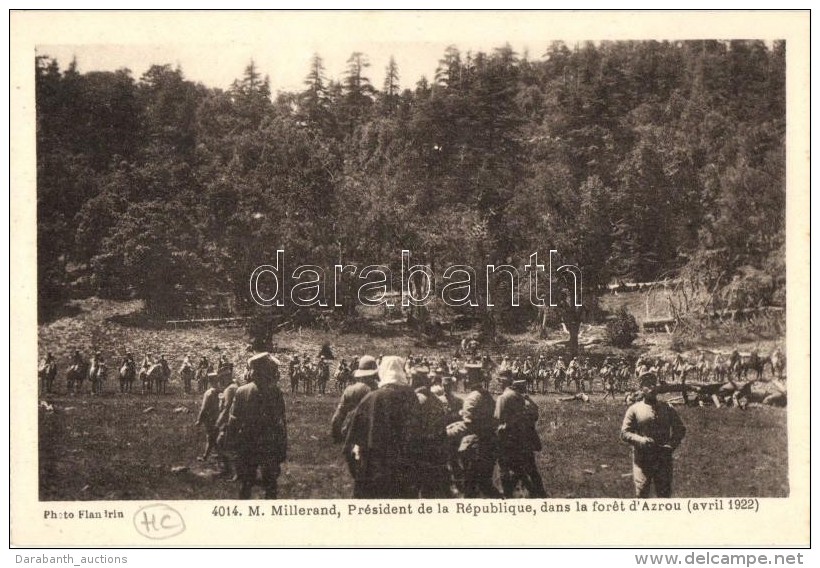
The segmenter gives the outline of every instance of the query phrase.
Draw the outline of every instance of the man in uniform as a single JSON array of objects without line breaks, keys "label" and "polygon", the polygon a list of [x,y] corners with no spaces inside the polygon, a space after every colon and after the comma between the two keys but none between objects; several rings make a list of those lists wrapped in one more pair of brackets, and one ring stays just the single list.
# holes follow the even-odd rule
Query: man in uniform
[{"label": "man in uniform", "polygon": [[[216,423],[216,427],[218,432],[216,441],[217,455],[220,460],[221,469],[222,467],[221,475],[230,476],[233,481],[238,480],[238,475],[235,464],[234,445],[235,440],[231,439],[229,428],[230,416],[233,404],[239,385],[239,377],[236,375],[232,375],[230,383],[223,389],[220,407],[220,411]],[[246,377],[251,373],[248,367]]]},{"label": "man in uniform", "polygon": [[378,387],[378,370],[375,358],[366,354],[359,360],[356,370],[351,373],[355,382],[345,388],[331,420],[331,437],[335,443],[341,443],[345,440],[349,426],[349,418],[363,398],[372,390]]},{"label": "man in uniform", "polygon": [[668,404],[658,400],[656,392],[657,378],[653,373],[646,373],[639,378],[642,398],[627,409],[620,432],[620,439],[633,447],[633,477],[636,495],[641,498],[648,498],[651,487],[654,482],[657,497],[666,498],[671,496],[673,465],[672,454],[684,438],[686,430],[676,411]]},{"label": "man in uniform", "polygon": [[396,356],[384,356],[379,367],[379,387],[366,395],[359,404],[353,415],[346,442],[355,463],[354,498],[416,498],[418,494],[418,466],[421,443],[421,414],[416,392],[408,385],[403,360]]},{"label": "man in uniform", "polygon": [[289,374],[291,390],[291,394],[297,393],[300,376],[301,363],[298,354],[295,354],[289,363]]},{"label": "man in uniform", "polygon": [[196,459],[199,461],[204,461],[208,459],[212,451],[216,451],[216,444],[218,431],[217,424],[220,408],[220,395],[222,388],[215,376],[211,381],[210,388],[207,389],[203,396],[200,410],[195,425],[202,425],[205,431],[206,437],[206,442],[203,454]]},{"label": "man in uniform", "polygon": [[465,381],[469,392],[465,399],[461,413],[463,420],[448,427],[448,436],[460,438],[459,453],[462,468],[464,472],[464,498],[475,498],[481,496],[495,498],[502,496],[493,484],[493,473],[496,456],[496,422],[494,418],[495,402],[491,394],[483,386],[482,373],[470,372],[468,370]]},{"label": "man in uniform", "polygon": [[417,396],[421,409],[421,449],[419,468],[419,496],[423,498],[444,498],[451,497],[451,480],[448,465],[448,442],[446,428],[448,424],[448,400],[437,395],[444,395],[442,384],[443,370],[439,368],[430,371],[427,375],[414,381]]},{"label": "man in uniform", "polygon": [[250,499],[258,468],[260,469],[265,498],[274,500],[277,496],[277,484],[281,463],[286,460],[287,448],[287,433],[284,398],[277,385],[279,378],[279,364],[268,352],[262,352],[252,357],[249,361],[248,383],[237,389],[230,413],[230,430],[236,441],[237,461],[237,471],[241,484],[239,494],[239,499]]},{"label": "man in uniform", "polygon": [[516,483],[520,480],[527,490],[530,497],[546,497],[542,479],[535,463],[534,453],[542,450],[542,445],[535,427],[539,412],[538,407],[527,394],[527,381],[519,378],[505,388],[496,403],[494,417],[498,421],[499,467],[503,493],[506,498],[512,498]]}]

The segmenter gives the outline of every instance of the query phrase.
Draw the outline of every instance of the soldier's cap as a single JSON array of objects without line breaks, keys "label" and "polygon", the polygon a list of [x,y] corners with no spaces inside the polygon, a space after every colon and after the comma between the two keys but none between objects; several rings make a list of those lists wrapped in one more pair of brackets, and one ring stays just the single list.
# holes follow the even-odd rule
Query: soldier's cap
[{"label": "soldier's cap", "polygon": [[364,355],[359,359],[358,368],[353,373],[354,378],[372,377],[378,375],[378,366],[375,358],[369,355]]},{"label": "soldier's cap", "polygon": [[402,358],[397,356],[384,356],[381,361],[378,372],[381,386],[388,384],[394,384],[407,385],[407,379],[404,367],[404,362]]},{"label": "soldier's cap", "polygon": [[639,377],[639,385],[641,388],[646,387],[653,387],[657,386],[658,379],[655,373],[651,372],[644,372]]}]

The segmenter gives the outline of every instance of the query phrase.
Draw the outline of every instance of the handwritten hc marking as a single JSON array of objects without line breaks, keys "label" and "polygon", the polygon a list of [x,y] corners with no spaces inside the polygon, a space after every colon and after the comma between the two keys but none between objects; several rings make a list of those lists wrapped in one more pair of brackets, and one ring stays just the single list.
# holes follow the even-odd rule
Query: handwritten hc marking
[{"label": "handwritten hc marking", "polygon": [[180,514],[176,510],[169,506],[164,504],[154,504],[143,507],[134,514],[134,524],[137,531],[144,536],[151,539],[164,539],[172,537],[182,533],[185,529],[185,523]]}]

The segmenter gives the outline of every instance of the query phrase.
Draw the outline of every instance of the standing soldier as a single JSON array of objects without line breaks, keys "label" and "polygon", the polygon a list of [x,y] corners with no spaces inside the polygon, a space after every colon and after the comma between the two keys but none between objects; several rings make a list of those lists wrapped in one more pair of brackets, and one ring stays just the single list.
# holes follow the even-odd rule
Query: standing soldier
[{"label": "standing soldier", "polygon": [[364,397],[378,386],[378,370],[375,358],[366,354],[359,361],[356,369],[352,374],[354,383],[345,388],[331,420],[331,437],[335,443],[342,443],[346,437],[353,412]]},{"label": "standing soldier", "polygon": [[326,394],[326,386],[330,378],[330,371],[328,363],[323,356],[320,355],[317,366],[317,374],[318,392],[321,394]]},{"label": "standing soldier", "polygon": [[498,421],[499,467],[503,493],[506,498],[511,498],[518,480],[526,488],[530,497],[546,497],[542,479],[535,463],[534,453],[542,450],[542,445],[535,427],[539,412],[537,406],[526,393],[527,387],[526,381],[519,379],[506,388],[497,400],[494,417]]},{"label": "standing soldier", "polygon": [[646,373],[638,380],[644,398],[628,407],[621,428],[620,439],[633,447],[633,478],[637,498],[648,498],[651,485],[654,483],[657,497],[666,498],[671,497],[673,465],[672,454],[684,438],[686,430],[677,413],[669,404],[658,400],[656,392],[657,378],[653,373]]},{"label": "standing soldier", "polygon": [[284,398],[277,385],[279,378],[279,363],[266,351],[252,357],[249,361],[248,383],[238,388],[230,411],[229,428],[236,441],[237,460],[236,465],[240,484],[239,499],[249,499],[259,470],[260,470],[265,499],[275,499],[277,495],[277,484],[281,466],[287,456],[287,431]]},{"label": "standing soldier", "polygon": [[[230,384],[223,390],[220,405],[219,415],[216,422],[217,434],[216,444],[217,454],[220,459],[221,470],[220,474],[226,476],[232,476],[232,480],[238,480],[238,475],[235,464],[234,445],[234,441],[230,435],[229,428],[230,416],[233,404],[239,385],[239,380],[238,376],[232,375]],[[246,375],[251,371],[247,368]]]},{"label": "standing soldier", "polygon": [[[353,383],[345,388],[331,420],[331,436],[334,443],[343,443],[347,438],[355,411],[359,404],[367,394],[378,387],[378,370],[376,358],[365,354],[359,361],[353,360],[352,365],[356,367],[352,373]],[[343,452],[350,473],[354,480],[358,478],[359,474],[357,468],[359,464],[352,452],[352,446],[344,445]]]},{"label": "standing soldier", "polygon": [[419,460],[419,496],[423,498],[444,498],[451,497],[451,480],[448,465],[448,442],[446,428],[448,424],[448,403],[434,394],[433,387],[438,394],[444,394],[442,383],[443,370],[439,368],[431,371],[420,381],[420,385],[415,389],[421,409],[421,444]]},{"label": "standing soldier", "polygon": [[298,354],[296,354],[289,362],[289,374],[291,389],[291,394],[294,394],[298,392],[298,386],[300,378],[300,372],[301,366]]},{"label": "standing soldier", "polygon": [[481,374],[468,372],[466,376],[466,385],[469,392],[466,398],[461,412],[463,420],[448,427],[448,436],[460,439],[459,454],[462,468],[464,472],[464,497],[469,498],[483,497],[499,498],[502,494],[493,486],[493,473],[496,456],[496,423],[494,418],[495,402],[492,396],[483,386]]},{"label": "standing soldier", "polygon": [[215,376],[203,396],[200,411],[196,421],[195,425],[202,425],[206,435],[205,449],[202,455],[197,457],[197,461],[206,461],[210,456],[212,451],[216,451],[216,443],[218,431],[217,424],[220,408],[220,401],[219,397],[221,390],[221,386]]},{"label": "standing soldier", "polygon": [[[445,408],[445,429],[455,423],[461,421],[461,411],[463,407],[463,400],[454,394],[456,382],[455,377],[445,375],[441,380],[441,386],[431,386],[431,393],[439,398]],[[463,470],[458,458],[459,439],[454,441],[448,437],[447,444],[447,466],[449,471],[451,491],[454,496],[463,493],[464,481]]]}]

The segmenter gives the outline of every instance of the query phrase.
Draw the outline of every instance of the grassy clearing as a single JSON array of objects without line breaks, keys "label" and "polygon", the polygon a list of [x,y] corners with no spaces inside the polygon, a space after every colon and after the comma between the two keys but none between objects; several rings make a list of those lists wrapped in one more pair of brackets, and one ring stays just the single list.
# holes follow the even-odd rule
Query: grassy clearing
[{"label": "grassy clearing", "polygon": [[[60,396],[52,399],[54,412],[40,412],[40,496],[42,500],[149,499],[211,499],[236,498],[236,484],[215,477],[215,463],[198,463],[195,458],[202,448],[203,434],[193,424],[198,401],[196,396],[172,395],[164,396],[112,395],[94,399]],[[689,432],[676,457],[675,495],[683,497],[728,496],[788,496],[787,475],[786,410],[756,407],[743,412],[736,409],[679,408]],[[545,448],[537,458],[550,497],[631,497],[629,448],[616,441],[625,406],[617,402],[595,400],[589,404],[563,403],[550,395],[536,397],[541,407],[540,432]],[[286,394],[291,452],[280,479],[282,498],[345,498],[351,496],[351,481],[338,448],[329,439],[329,422],[337,397]],[[181,474],[171,472],[178,465],[190,468]]]},{"label": "grassy clearing", "polygon": [[[75,302],[73,314],[40,327],[40,351],[54,351],[59,367],[58,394],[45,397],[55,410],[39,412],[40,499],[44,500],[195,499],[236,498],[237,484],[215,477],[215,463],[197,463],[205,435],[193,425],[200,402],[198,395],[182,395],[176,368],[184,354],[214,356],[225,351],[238,365],[243,363],[246,342],[242,328],[159,329],[129,325],[127,317],[140,307],[135,302],[107,302],[93,299]],[[755,406],[744,412],[735,409],[679,408],[689,433],[676,458],[674,494],[681,497],[732,496],[780,497],[788,495],[786,410]],[[625,408],[621,402],[601,401],[597,394],[589,404],[558,402],[555,395],[535,397],[541,407],[540,432],[545,448],[537,458],[550,497],[631,497],[629,448],[616,441]],[[289,459],[279,480],[282,498],[348,498],[353,486],[338,447],[330,443],[329,422],[338,395],[286,395],[290,444]],[[99,350],[112,363],[128,348],[139,358],[146,352],[165,354],[175,371],[171,383],[172,393],[165,396],[119,395],[113,376],[106,385],[106,395],[99,397],[65,395],[64,375],[72,349]],[[306,351],[315,355],[323,342],[331,342],[338,357],[415,352],[432,356],[451,355],[453,347],[422,348],[400,330],[388,330],[378,336],[355,333],[336,335],[310,330],[277,335],[277,347],[286,354]],[[505,350],[514,353],[536,350],[540,343],[527,336],[515,337]],[[171,471],[180,465],[189,469],[178,474]]]}]

